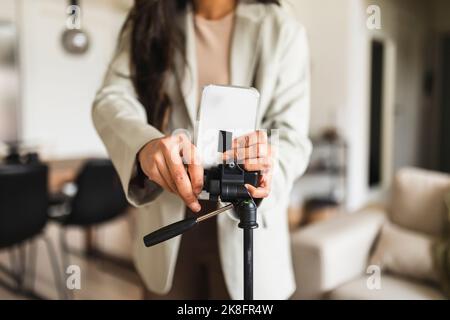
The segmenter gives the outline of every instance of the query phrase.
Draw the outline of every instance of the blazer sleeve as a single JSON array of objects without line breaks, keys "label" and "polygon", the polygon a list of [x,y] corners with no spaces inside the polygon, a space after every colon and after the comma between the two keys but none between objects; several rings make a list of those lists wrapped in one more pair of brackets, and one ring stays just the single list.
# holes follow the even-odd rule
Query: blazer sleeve
[{"label": "blazer sleeve", "polygon": [[275,165],[272,183],[272,192],[276,191],[277,197],[289,197],[294,181],[302,175],[307,167],[312,149],[311,143],[308,137],[310,110],[310,65],[309,51],[305,29],[295,21],[289,21],[280,32],[277,79],[272,101],[263,117],[262,127],[272,131],[270,136],[271,142],[275,147]]},{"label": "blazer sleeve", "polygon": [[162,191],[159,185],[145,178],[142,184],[138,182],[138,171],[137,154],[144,145],[150,141],[164,136],[159,130],[148,124],[145,110],[143,106],[138,100],[130,76],[129,60],[130,44],[129,32],[125,31],[120,40],[115,54],[106,73],[103,84],[97,94],[92,107],[92,117],[94,125],[103,142],[120,178],[124,190],[128,200],[132,205],[141,206],[155,199]]}]

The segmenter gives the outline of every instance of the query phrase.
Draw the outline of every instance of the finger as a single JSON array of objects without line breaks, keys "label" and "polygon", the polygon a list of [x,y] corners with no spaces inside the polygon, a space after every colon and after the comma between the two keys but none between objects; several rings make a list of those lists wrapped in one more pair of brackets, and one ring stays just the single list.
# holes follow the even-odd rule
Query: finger
[{"label": "finger", "polygon": [[245,185],[251,196],[256,199],[260,199],[268,197],[270,191],[268,187],[255,187],[251,185],[247,184]]},{"label": "finger", "polygon": [[243,166],[246,171],[261,171],[265,173],[271,169],[272,165],[271,160],[267,158],[259,158],[257,159],[247,159],[243,161]]},{"label": "finger", "polygon": [[189,175],[192,187],[194,193],[198,195],[202,191],[203,187],[203,182],[204,170],[198,155],[196,147],[189,141],[187,143],[183,143],[182,149],[181,153],[182,153],[183,160],[187,165]]},{"label": "finger", "polygon": [[191,181],[192,189],[197,196],[201,191],[202,191],[204,179],[203,180],[204,174],[204,169],[198,158],[196,154],[196,150],[195,146],[192,145],[191,151],[192,159],[188,165],[188,170],[189,176]]},{"label": "finger", "polygon": [[240,161],[241,160],[250,159],[263,158],[268,156],[269,154],[269,145],[267,144],[259,144],[259,143],[248,147],[240,148],[236,148],[232,150],[230,150],[225,153],[226,157],[226,159],[230,159],[233,155],[236,160]]},{"label": "finger", "polygon": [[157,167],[161,176],[168,187],[168,189],[172,192],[176,194],[178,194],[178,191],[174,182],[173,181],[166,163],[164,158],[161,160],[156,162]]},{"label": "finger", "polygon": [[158,168],[155,166],[154,170],[153,168],[153,173],[151,174],[151,178],[149,175],[149,179],[156,183],[161,187],[166,190],[170,190],[170,188],[165,181],[165,180],[160,173]]},{"label": "finger", "polygon": [[180,158],[178,160],[174,159],[175,157],[171,150],[164,149],[164,152],[169,171],[178,191],[179,195],[190,209],[194,212],[200,211],[201,207],[192,189],[192,185],[182,162],[181,156],[177,156]]},{"label": "finger", "polygon": [[188,166],[188,171],[192,186],[192,191],[193,189],[194,193],[198,195],[198,194],[202,192],[204,179],[203,180],[204,172],[203,166],[199,165],[191,164],[189,165]]},{"label": "finger", "polygon": [[233,144],[232,145],[234,149],[234,147],[241,148],[246,147],[257,144],[267,144],[268,142],[267,132],[263,130],[258,130],[246,135],[241,136],[233,140]]},{"label": "finger", "polygon": [[195,194],[194,194],[191,183],[184,166],[175,166],[170,169],[171,176],[176,185],[179,195],[190,209],[195,212],[200,211],[200,205]]}]

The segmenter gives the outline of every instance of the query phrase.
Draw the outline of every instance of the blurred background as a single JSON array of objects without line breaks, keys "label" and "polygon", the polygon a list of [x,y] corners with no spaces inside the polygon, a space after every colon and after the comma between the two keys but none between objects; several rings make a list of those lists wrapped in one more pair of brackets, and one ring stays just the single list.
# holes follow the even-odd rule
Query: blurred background
[{"label": "blurred background", "polygon": [[[293,298],[387,298],[436,299],[445,297],[445,280],[438,276],[435,248],[446,235],[447,211],[445,200],[450,191],[450,32],[450,0],[285,0],[281,2],[306,27],[310,44],[312,73],[311,137],[314,145],[311,163],[304,177],[297,182],[292,193],[289,213],[293,253],[298,289]],[[106,158],[106,152],[94,129],[90,115],[91,105],[115,48],[119,31],[133,0],[101,0],[79,1],[49,0],[0,0],[0,157],[3,163],[0,168],[0,299],[45,298],[106,299],[139,299],[143,297],[142,284],[133,267],[130,254],[134,211],[125,204],[114,171]],[[66,280],[77,271],[62,268],[69,265],[80,266],[81,288],[68,290]],[[366,268],[374,264],[383,271],[382,288],[368,288],[376,273]],[[52,199],[49,207],[39,202],[36,191],[41,182]],[[13,200],[18,192],[29,192],[30,203],[18,206]],[[29,164],[26,169],[7,170],[6,165],[19,162]],[[101,203],[102,189],[107,200],[115,194],[116,203]],[[34,216],[42,218],[27,219],[33,210],[37,211]],[[410,270],[419,263],[421,270]]]}]

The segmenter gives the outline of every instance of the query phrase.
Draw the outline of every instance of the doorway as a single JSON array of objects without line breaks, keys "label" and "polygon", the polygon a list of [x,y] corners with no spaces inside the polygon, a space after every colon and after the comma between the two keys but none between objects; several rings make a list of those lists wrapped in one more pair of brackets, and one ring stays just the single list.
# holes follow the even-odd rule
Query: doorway
[{"label": "doorway", "polygon": [[440,144],[439,170],[450,174],[450,35],[444,36],[441,54],[442,68],[441,101],[441,117],[439,146]]},{"label": "doorway", "polygon": [[379,186],[382,180],[383,138],[383,89],[384,67],[384,57],[385,47],[383,42],[374,39],[371,46],[371,82],[370,105],[370,127],[369,160],[369,179],[368,183],[370,187]]}]

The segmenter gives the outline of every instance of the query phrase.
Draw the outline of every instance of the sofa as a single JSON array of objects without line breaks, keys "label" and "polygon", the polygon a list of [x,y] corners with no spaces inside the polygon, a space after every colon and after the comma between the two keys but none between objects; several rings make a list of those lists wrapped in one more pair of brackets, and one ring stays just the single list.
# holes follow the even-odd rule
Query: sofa
[{"label": "sofa", "polygon": [[367,284],[373,274],[368,262],[372,252],[377,243],[382,226],[387,222],[408,230],[434,237],[441,236],[444,232],[448,210],[443,199],[450,191],[450,176],[414,168],[406,168],[400,170],[395,177],[386,203],[379,206],[372,206],[353,213],[342,214],[330,220],[302,228],[292,233],[292,249],[297,289],[292,299],[342,299],[385,300],[398,299],[403,300],[442,299],[446,298],[438,286],[401,275],[382,271],[381,286],[375,290]]}]

